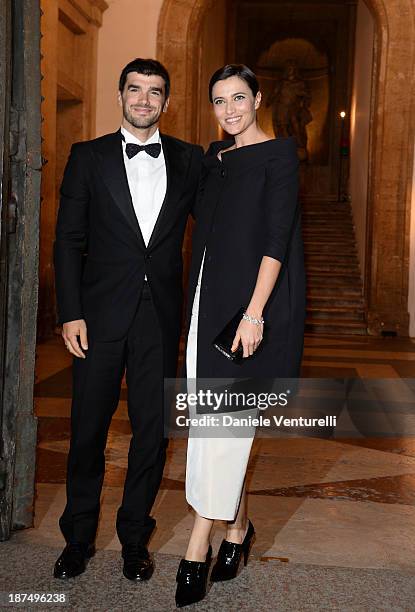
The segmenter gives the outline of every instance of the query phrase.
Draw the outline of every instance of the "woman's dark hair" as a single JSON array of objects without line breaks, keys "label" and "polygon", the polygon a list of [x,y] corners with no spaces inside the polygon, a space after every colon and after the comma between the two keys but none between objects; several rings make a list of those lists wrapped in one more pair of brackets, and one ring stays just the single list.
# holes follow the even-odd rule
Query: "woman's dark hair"
[{"label": "woman's dark hair", "polygon": [[135,72],[149,76],[152,75],[156,75],[162,77],[165,83],[165,94],[167,99],[169,97],[170,89],[170,78],[167,70],[159,61],[152,59],[148,59],[136,58],[125,66],[120,76],[119,83],[119,91],[123,92],[127,77],[130,72]]},{"label": "woman's dark hair", "polygon": [[213,87],[217,82],[233,76],[237,76],[246,82],[255,97],[259,90],[259,84],[255,74],[250,68],[242,64],[227,64],[215,72],[212,76],[209,83],[209,101],[213,103],[212,93]]}]

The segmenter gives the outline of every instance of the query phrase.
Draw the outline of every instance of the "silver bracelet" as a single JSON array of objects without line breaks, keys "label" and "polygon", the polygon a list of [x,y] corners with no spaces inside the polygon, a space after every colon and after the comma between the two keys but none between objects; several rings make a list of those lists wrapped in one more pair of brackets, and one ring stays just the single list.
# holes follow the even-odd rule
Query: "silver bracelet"
[{"label": "silver bracelet", "polygon": [[255,325],[259,325],[264,324],[264,320],[261,316],[261,319],[259,319],[252,317],[245,312],[244,311],[242,318],[242,319],[247,321]]}]

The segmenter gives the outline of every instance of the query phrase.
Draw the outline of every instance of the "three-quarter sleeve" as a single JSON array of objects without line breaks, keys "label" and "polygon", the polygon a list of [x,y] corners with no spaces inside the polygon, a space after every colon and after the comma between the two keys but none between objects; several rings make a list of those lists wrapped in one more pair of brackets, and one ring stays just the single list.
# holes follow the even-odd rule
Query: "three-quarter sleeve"
[{"label": "three-quarter sleeve", "polygon": [[298,177],[299,163],[294,139],[287,144],[281,152],[268,161],[266,172],[265,199],[266,230],[265,235],[265,244],[263,255],[271,257],[283,263],[285,258],[295,219],[298,202],[299,176]]}]

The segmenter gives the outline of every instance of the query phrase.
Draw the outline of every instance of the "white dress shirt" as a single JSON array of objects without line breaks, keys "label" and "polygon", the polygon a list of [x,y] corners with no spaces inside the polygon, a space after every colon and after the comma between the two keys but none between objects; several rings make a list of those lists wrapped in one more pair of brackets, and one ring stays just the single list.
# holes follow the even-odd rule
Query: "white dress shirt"
[{"label": "white dress shirt", "polygon": [[141,151],[129,160],[126,151],[126,144],[131,143],[142,145],[153,143],[161,143],[159,129],[154,133],[152,137],[145,142],[141,142],[131,133],[121,126],[121,132],[125,138],[122,142],[124,162],[131,196],[135,212],[146,247],[149,242],[166,194],[167,184],[166,165],[162,146],[159,157],[154,158],[144,151]]}]

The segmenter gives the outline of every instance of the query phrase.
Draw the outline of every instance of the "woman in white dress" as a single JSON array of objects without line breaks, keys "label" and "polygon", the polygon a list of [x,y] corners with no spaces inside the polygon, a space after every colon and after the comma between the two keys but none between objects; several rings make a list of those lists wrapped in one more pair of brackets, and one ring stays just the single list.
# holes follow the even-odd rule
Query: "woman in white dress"
[{"label": "woman in white dress", "polygon": [[[189,392],[197,379],[265,379],[298,376],[302,355],[305,306],[305,279],[298,197],[298,160],[294,138],[270,139],[257,124],[256,113],[262,100],[258,82],[253,72],[244,65],[227,65],[213,74],[209,87],[209,95],[218,124],[234,139],[212,143],[205,157],[200,192],[196,208],[189,287],[189,301],[192,305],[187,344],[186,361]],[[204,598],[211,559],[210,533],[215,519],[228,521],[226,537],[222,542],[211,576],[212,582],[232,579],[236,576],[242,556],[246,565],[255,530],[246,513],[245,477],[254,431],[242,436],[215,437],[191,430],[188,443],[186,481],[186,498],[195,511],[195,520],[185,557],[181,560],[177,575],[176,606],[181,607]],[[212,345],[213,341],[241,307],[245,307],[245,313],[237,329],[232,350],[242,346],[244,360],[239,366],[219,353]],[[264,318],[266,341],[258,352],[264,332]]]}]

